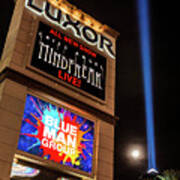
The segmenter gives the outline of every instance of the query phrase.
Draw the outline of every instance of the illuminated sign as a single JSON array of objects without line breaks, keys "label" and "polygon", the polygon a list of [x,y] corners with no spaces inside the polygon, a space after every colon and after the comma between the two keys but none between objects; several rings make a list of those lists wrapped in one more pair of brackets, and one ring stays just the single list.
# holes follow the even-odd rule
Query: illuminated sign
[{"label": "illuminated sign", "polygon": [[97,53],[96,53],[75,40],[43,23],[39,21],[39,27],[37,32],[33,54],[32,59],[30,65],[45,72],[59,80],[72,85],[73,86],[86,92],[103,100],[105,100],[105,89],[106,67],[106,58]]},{"label": "illuminated sign", "polygon": [[40,172],[40,170],[26,166],[18,164],[14,162],[13,161],[11,173],[10,177],[12,178],[15,177],[33,177],[37,176]]},{"label": "illuminated sign", "polygon": [[105,52],[109,56],[114,59],[115,59],[114,47],[115,45],[110,39],[98,33],[91,28],[82,24],[77,20],[72,19],[68,14],[64,14],[60,9],[54,8],[51,4],[44,0],[26,0],[25,3],[25,7],[31,11],[39,16],[42,16],[52,23],[65,30],[71,29],[76,37],[81,39],[87,43],[93,46],[95,46],[101,51]]},{"label": "illuminated sign", "polygon": [[63,108],[58,107],[31,95],[27,95],[26,102],[22,124],[18,145],[18,149],[43,158],[44,159],[52,160],[57,163],[90,173],[92,172],[93,150],[94,128],[94,123],[86,119]]}]

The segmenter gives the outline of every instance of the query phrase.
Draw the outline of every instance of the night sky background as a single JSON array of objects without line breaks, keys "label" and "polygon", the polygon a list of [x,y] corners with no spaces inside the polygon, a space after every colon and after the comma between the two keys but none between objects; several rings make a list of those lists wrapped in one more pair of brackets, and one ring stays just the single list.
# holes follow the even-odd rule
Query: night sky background
[{"label": "night sky background", "polygon": [[[120,43],[118,48],[117,71],[116,104],[116,115],[120,118],[116,125],[115,148],[115,175],[114,180],[136,180],[140,174],[145,172],[147,168],[145,113],[143,87],[141,65],[140,51],[138,21],[137,15],[136,0],[119,0],[115,1],[101,0],[69,0],[69,2],[75,5],[101,22],[108,25],[119,32],[120,32]],[[155,132],[156,149],[157,159],[157,166],[159,170],[172,169],[180,169],[179,156],[180,149],[179,136],[179,132],[180,126],[178,125],[177,114],[177,109],[178,105],[176,101],[177,95],[177,82],[176,75],[178,67],[176,59],[172,53],[169,57],[168,50],[169,28],[168,22],[169,20],[168,5],[163,1],[150,0],[150,16],[151,38],[151,49],[153,85]],[[3,15],[7,13],[12,0],[2,1],[4,2],[0,6],[1,7],[0,16],[0,38],[1,42],[5,34],[5,30],[8,25],[7,21]],[[132,160],[127,154],[129,147],[133,147],[136,146],[141,146],[144,151],[144,158],[136,161]]]},{"label": "night sky background", "polygon": [[[116,114],[120,119],[116,126],[115,149],[115,180],[134,180],[138,179],[139,175],[147,171],[146,127],[143,85],[141,66],[140,44],[139,40],[140,36],[138,26],[137,0],[120,0],[116,1],[100,0],[87,0],[89,1],[79,0],[75,1],[71,0],[71,2],[91,15],[101,22],[108,25],[119,32],[120,32],[120,43],[118,48],[116,92]],[[179,127],[177,118],[176,85],[177,87],[176,76],[178,65],[173,55],[169,59],[168,50],[169,28],[168,24],[169,18],[168,10],[168,5],[161,1],[150,0],[150,13],[151,43],[152,72],[153,86],[155,134],[157,161],[157,166],[160,171],[167,169],[180,169],[179,156],[178,152],[180,152],[179,135]],[[144,151],[144,157],[139,160],[133,160],[127,155],[130,147],[141,147]]]}]

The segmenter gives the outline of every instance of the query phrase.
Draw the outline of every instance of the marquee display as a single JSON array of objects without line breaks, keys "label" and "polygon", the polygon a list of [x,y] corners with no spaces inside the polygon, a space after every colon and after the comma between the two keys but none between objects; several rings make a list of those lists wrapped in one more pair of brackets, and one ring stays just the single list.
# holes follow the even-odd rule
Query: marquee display
[{"label": "marquee display", "polygon": [[38,30],[36,36],[35,44],[31,61],[30,65],[54,77],[58,80],[62,81],[86,92],[90,94],[103,100],[105,100],[105,89],[106,67],[106,58],[86,47],[80,43],[59,31],[58,31],[43,23],[39,22]]},{"label": "marquee display", "polygon": [[20,135],[18,145],[18,149],[25,152],[41,157],[44,159],[51,160],[57,163],[90,173],[92,172],[93,156],[94,123],[87,119],[71,112],[63,108],[58,107],[31,95],[27,95],[26,102]]}]

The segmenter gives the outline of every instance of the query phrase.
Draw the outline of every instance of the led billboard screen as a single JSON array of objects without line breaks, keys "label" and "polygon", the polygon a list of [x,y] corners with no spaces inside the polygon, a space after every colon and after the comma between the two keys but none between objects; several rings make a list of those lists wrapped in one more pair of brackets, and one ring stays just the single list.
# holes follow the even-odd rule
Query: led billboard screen
[{"label": "led billboard screen", "polygon": [[69,111],[61,107],[56,106],[31,95],[27,95],[24,113],[20,135],[18,145],[18,149],[25,152],[41,157],[44,159],[51,160],[57,163],[90,173],[92,172],[93,156],[94,127],[94,122],[87,119]]},{"label": "led billboard screen", "polygon": [[52,27],[41,22],[39,22],[38,30],[37,31],[33,53],[30,63],[31,66],[46,73],[54,78],[59,81],[62,81],[66,83],[98,98],[105,101],[105,89],[106,67],[106,58],[88,48],[77,41],[73,39],[61,32],[53,28]]}]

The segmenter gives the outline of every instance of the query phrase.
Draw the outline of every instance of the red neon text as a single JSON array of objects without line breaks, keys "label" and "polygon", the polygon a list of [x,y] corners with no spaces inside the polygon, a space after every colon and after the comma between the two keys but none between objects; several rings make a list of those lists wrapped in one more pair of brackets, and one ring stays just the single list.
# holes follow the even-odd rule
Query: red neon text
[{"label": "red neon text", "polygon": [[60,33],[61,32],[59,32],[55,30],[51,29],[50,32],[50,34],[52,34],[60,39],[62,39],[62,37]]},{"label": "red neon text", "polygon": [[71,76],[67,73],[66,72],[63,74],[62,70],[59,70],[58,73],[58,78],[63,80],[64,81],[65,81],[72,84],[73,85],[77,87],[81,87],[81,80],[75,77]]}]

